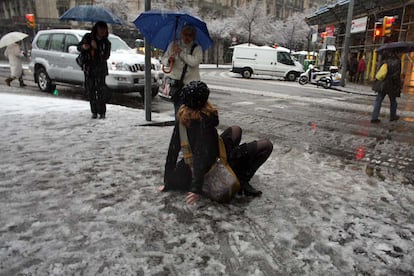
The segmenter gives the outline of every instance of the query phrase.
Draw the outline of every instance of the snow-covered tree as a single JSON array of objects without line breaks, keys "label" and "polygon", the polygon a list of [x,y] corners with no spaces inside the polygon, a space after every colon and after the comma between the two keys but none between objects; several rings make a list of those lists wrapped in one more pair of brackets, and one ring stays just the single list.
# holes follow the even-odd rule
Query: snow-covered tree
[{"label": "snow-covered tree", "polygon": [[275,42],[281,45],[294,50],[301,50],[307,45],[310,28],[309,27],[304,20],[306,14],[302,13],[295,13],[284,21],[279,20],[273,23],[274,29],[278,30],[275,34]]},{"label": "snow-covered tree", "polygon": [[272,35],[274,31],[273,27],[271,23],[273,21],[271,17],[267,15],[262,1],[254,0],[243,5],[238,7],[235,10],[236,25],[233,31],[243,38],[247,39],[248,43],[254,42],[262,44],[267,44]]}]

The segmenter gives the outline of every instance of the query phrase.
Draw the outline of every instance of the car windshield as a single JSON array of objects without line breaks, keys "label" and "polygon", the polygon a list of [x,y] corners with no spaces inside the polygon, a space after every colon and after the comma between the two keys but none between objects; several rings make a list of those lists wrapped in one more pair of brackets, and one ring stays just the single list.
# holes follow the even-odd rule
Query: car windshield
[{"label": "car windshield", "polygon": [[127,50],[131,50],[131,48],[121,39],[117,37],[111,36],[108,37],[108,38],[111,43],[111,51]]}]

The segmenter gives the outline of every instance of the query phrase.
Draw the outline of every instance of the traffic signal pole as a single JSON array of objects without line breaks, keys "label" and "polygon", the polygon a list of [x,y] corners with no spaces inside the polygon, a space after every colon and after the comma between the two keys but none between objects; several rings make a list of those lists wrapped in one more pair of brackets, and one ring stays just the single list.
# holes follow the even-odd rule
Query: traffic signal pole
[{"label": "traffic signal pole", "polygon": [[354,4],[354,0],[350,0],[348,6],[348,11],[346,28],[344,45],[341,62],[342,66],[341,75],[342,75],[340,84],[343,88],[345,86],[345,82],[347,69],[347,65],[349,46],[350,35],[351,25],[352,21]]}]

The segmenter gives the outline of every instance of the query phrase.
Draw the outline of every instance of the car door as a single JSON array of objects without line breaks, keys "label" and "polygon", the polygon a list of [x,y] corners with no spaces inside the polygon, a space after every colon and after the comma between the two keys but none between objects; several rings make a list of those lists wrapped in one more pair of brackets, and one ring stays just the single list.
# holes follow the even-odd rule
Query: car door
[{"label": "car door", "polygon": [[66,67],[65,62],[63,56],[63,52],[64,40],[65,34],[61,33],[55,33],[51,35],[50,40],[49,51],[48,55],[49,55],[48,59],[50,67],[48,73],[50,78],[56,80],[61,80],[65,75],[64,68]]},{"label": "car door", "polygon": [[64,62],[65,66],[62,70],[65,74],[64,76],[65,82],[74,83],[84,83],[84,74],[80,67],[76,62],[76,58],[78,55],[78,53],[69,53],[69,47],[78,45],[79,41],[78,37],[73,34],[66,34],[64,40],[64,45],[62,54],[62,58]]},{"label": "car door", "polygon": [[294,62],[291,57],[289,52],[279,51],[277,53],[277,61],[275,65],[275,75],[279,77],[285,77],[286,73],[292,70],[295,70],[295,66]]}]

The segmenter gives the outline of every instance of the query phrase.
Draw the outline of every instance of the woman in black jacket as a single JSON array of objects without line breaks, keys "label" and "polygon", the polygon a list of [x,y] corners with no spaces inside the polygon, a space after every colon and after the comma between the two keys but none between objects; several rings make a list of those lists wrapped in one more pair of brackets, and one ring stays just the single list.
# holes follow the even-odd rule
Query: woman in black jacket
[{"label": "woman in black jacket", "polygon": [[[158,191],[179,190],[189,191],[185,201],[190,204],[194,203],[202,193],[202,187],[205,175],[216,161],[219,154],[218,147],[218,135],[216,127],[219,125],[218,113],[216,109],[208,100],[209,90],[206,84],[200,81],[192,81],[182,89],[184,103],[180,108],[178,112],[178,119],[175,124],[169,147],[165,168],[164,181],[164,186],[158,187]],[[259,167],[265,162],[270,155],[273,149],[272,143],[267,139],[263,139],[249,143],[240,144],[242,131],[240,127],[236,126],[232,126],[224,131],[221,135],[225,144],[228,161],[240,181],[241,187],[241,193],[247,196],[260,196],[262,192],[255,189],[248,183]],[[192,152],[193,163],[192,170],[182,159],[177,163],[178,156],[181,149],[181,143],[179,131],[179,124],[186,126],[188,139]]]},{"label": "woman in black jacket", "polygon": [[108,68],[107,61],[110,55],[111,49],[111,44],[108,38],[108,27],[105,22],[99,21],[94,26],[91,33],[85,34],[78,46],[78,50],[82,53],[84,64],[81,66],[85,76],[85,87],[88,94],[93,119],[96,119],[99,113],[101,119],[105,119],[106,107],[105,89],[106,89],[105,79],[108,74]]}]

